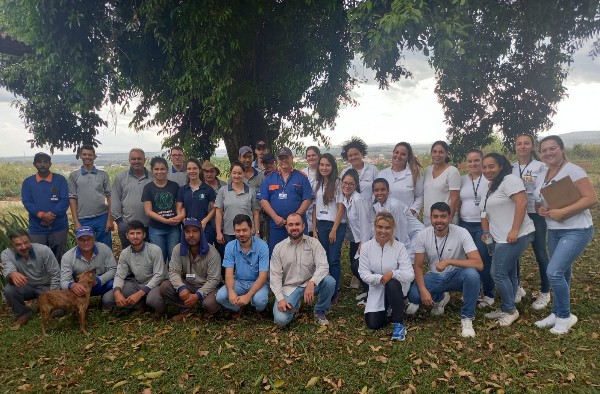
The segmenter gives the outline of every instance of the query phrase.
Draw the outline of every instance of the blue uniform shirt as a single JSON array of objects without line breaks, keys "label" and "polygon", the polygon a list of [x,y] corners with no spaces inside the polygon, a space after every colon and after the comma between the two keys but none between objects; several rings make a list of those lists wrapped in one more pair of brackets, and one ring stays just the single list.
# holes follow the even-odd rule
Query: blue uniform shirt
[{"label": "blue uniform shirt", "polygon": [[206,217],[210,210],[209,206],[210,202],[215,202],[216,198],[216,194],[214,189],[205,183],[203,182],[197,190],[193,191],[190,186],[189,183],[180,188],[177,194],[177,202],[182,202],[185,209],[186,218],[192,217],[201,221]]},{"label": "blue uniform shirt", "polygon": [[[293,169],[288,178],[287,182],[284,182],[282,174],[278,171],[272,173],[265,178],[257,195],[257,200],[264,200],[268,201],[275,212],[282,217],[286,219],[288,215],[297,211],[304,200],[310,200],[314,199],[313,192],[307,176],[303,173],[297,170]],[[303,214],[303,219],[306,224],[306,218]],[[271,218],[271,226],[275,225]]]},{"label": "blue uniform shirt", "polygon": [[245,281],[257,281],[260,272],[269,271],[269,249],[266,243],[260,238],[252,236],[252,246],[247,254],[242,250],[241,243],[236,239],[231,241],[226,245],[224,257],[222,264],[224,268],[235,268],[235,279]]}]

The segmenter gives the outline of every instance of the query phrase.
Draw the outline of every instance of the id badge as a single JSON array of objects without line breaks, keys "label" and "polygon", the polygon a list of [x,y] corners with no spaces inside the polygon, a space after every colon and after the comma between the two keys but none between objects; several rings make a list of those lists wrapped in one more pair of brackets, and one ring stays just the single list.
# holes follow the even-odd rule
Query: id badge
[{"label": "id badge", "polygon": [[54,201],[59,201],[59,199],[58,195],[52,195],[50,199],[50,201],[56,202]]},{"label": "id badge", "polygon": [[479,206],[480,204],[481,199],[482,198],[478,197],[474,199],[474,202],[475,206]]},{"label": "id badge", "polygon": [[485,219],[487,218],[487,214],[486,211],[482,211],[480,217],[482,218],[480,219]]},{"label": "id badge", "polygon": [[327,215],[328,214],[328,210],[322,210],[318,212],[323,215]]},{"label": "id badge", "polygon": [[191,273],[187,273],[189,274],[186,274],[186,280],[192,280],[196,279],[196,274]]},{"label": "id badge", "polygon": [[287,193],[281,192],[280,194],[279,192],[279,196],[278,194],[280,200],[281,200],[287,199]]}]

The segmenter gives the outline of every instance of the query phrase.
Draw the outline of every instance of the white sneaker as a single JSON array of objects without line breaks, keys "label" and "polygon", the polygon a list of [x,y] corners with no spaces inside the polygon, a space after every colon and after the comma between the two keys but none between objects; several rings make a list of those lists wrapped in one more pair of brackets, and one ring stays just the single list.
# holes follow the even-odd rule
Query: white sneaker
[{"label": "white sneaker", "polygon": [[549,292],[547,293],[539,293],[539,294],[535,301],[531,305],[534,310],[539,310],[543,309],[547,306],[551,299],[550,293]]},{"label": "white sneaker", "polygon": [[526,294],[526,292],[523,287],[518,287],[517,291],[515,295],[515,303],[520,303],[522,299]]},{"label": "white sneaker", "polygon": [[575,315],[571,314],[568,318],[556,318],[556,323],[553,328],[549,329],[551,333],[559,335],[566,334],[571,327],[577,323],[578,319]]},{"label": "white sneaker", "polygon": [[483,296],[478,305],[478,308],[486,308],[491,306],[494,304],[495,300],[494,298],[486,296]]},{"label": "white sneaker", "polygon": [[497,320],[499,325],[502,326],[508,326],[518,319],[519,315],[519,314],[518,310],[514,310],[516,311],[512,314],[504,312],[502,312],[502,316],[500,316]]},{"label": "white sneaker", "polygon": [[364,292],[360,294],[355,297],[355,300],[358,301],[362,300],[366,298],[368,294],[367,292]]},{"label": "white sneaker", "polygon": [[503,312],[502,313],[501,309],[497,309],[493,311],[485,314],[484,313],[484,317],[490,319],[497,319],[501,317]]},{"label": "white sneaker", "polygon": [[557,318],[555,314],[551,313],[550,315],[543,319],[535,322],[535,326],[539,328],[548,328],[553,327],[556,323]]},{"label": "white sneaker", "polygon": [[462,318],[461,321],[462,331],[461,335],[463,336],[461,337],[475,337],[475,332],[472,325],[472,319],[468,318]]},{"label": "white sneaker", "polygon": [[352,289],[359,289],[361,285],[361,284],[359,280],[356,276],[352,276],[351,282],[349,287]]},{"label": "white sneaker", "polygon": [[445,292],[442,300],[434,304],[431,311],[431,315],[436,316],[438,316],[444,314],[444,309],[450,299],[450,295],[449,292]]},{"label": "white sneaker", "polygon": [[418,304],[409,303],[406,309],[405,313],[408,315],[414,315],[419,309],[420,305]]}]

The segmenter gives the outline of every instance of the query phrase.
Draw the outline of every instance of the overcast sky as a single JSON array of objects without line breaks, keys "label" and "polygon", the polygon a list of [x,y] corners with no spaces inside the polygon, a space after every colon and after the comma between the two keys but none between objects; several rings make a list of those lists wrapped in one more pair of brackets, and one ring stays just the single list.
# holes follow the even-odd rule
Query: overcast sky
[{"label": "overcast sky", "polygon": [[[441,106],[437,101],[434,91],[435,83],[433,71],[423,57],[410,55],[403,62],[413,73],[413,78],[392,84],[388,90],[380,90],[372,78],[373,72],[362,67],[357,68],[358,76],[366,78],[367,82],[356,86],[351,93],[359,105],[341,108],[335,130],[327,132],[333,144],[338,144],[354,135],[362,137],[368,144],[398,142],[403,140],[413,143],[426,143],[445,138],[445,125]],[[600,59],[593,61],[588,57],[589,45],[577,53],[566,83],[568,96],[558,106],[557,115],[553,118],[554,127],[546,133],[559,134],[575,131],[600,131],[600,117],[598,113],[598,103],[600,96]],[[107,152],[127,152],[132,147],[140,147],[147,151],[160,151],[162,137],[156,135],[156,129],[137,133],[127,127],[133,114],[117,114],[115,119],[106,107],[101,115],[110,122],[117,121],[116,131],[102,130],[97,138],[102,142],[99,151]],[[0,88],[0,157],[31,155],[39,149],[32,150],[26,142],[31,136],[24,127],[16,108],[12,107],[13,96]],[[307,145],[313,141],[306,140]]]}]

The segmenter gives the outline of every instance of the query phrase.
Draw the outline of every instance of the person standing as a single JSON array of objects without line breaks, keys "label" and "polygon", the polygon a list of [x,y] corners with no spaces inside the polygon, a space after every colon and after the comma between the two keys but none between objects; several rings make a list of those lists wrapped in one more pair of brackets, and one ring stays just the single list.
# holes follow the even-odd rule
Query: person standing
[{"label": "person standing", "polygon": [[215,190],[204,182],[203,174],[201,168],[200,162],[194,158],[189,158],[186,163],[188,182],[186,185],[180,188],[177,194],[177,215],[186,218],[195,218],[200,221],[208,243],[213,244],[216,237],[216,232],[212,220],[215,214],[214,204],[216,197]]},{"label": "person standing", "polygon": [[262,208],[270,218],[269,233],[269,250],[271,254],[276,244],[287,238],[287,232],[285,226],[287,216],[292,213],[298,213],[306,224],[306,211],[311,204],[314,197],[309,181],[305,174],[293,168],[293,154],[289,148],[281,148],[278,153],[279,171],[269,175],[261,185],[257,198],[260,202]]},{"label": "person standing", "polygon": [[[243,168],[242,164],[238,162],[233,162],[230,168],[230,173],[231,181],[227,186],[220,189],[217,195],[215,204],[216,210],[216,231],[217,235],[216,239],[217,243],[224,245],[236,239],[236,234],[234,228],[234,219],[240,214],[253,218],[253,223],[250,227],[254,230],[260,222],[260,205],[256,198],[256,192],[243,182],[244,178]],[[252,235],[260,236],[260,231],[255,231]]]},{"label": "person standing", "polygon": [[[540,276],[540,291],[537,297],[532,304],[532,308],[536,310],[544,309],[550,301],[550,284],[546,272],[549,261],[547,250],[547,227],[545,219],[536,212],[534,194],[536,182],[540,174],[546,170],[545,164],[541,162],[535,151],[535,140],[533,136],[526,134],[522,134],[517,136],[515,143],[516,153],[518,157],[518,161],[512,164],[512,174],[520,177],[523,182],[526,189],[527,205],[527,214],[532,220],[535,227],[534,238],[532,244],[535,257],[538,265]],[[522,297],[527,294],[524,289],[519,282],[519,286],[514,302],[519,303]],[[519,281],[520,283],[520,263],[519,265]]]},{"label": "person standing", "polygon": [[405,340],[406,332],[404,325],[404,299],[414,278],[414,273],[411,261],[403,243],[394,239],[394,233],[395,221],[393,215],[386,211],[378,213],[374,220],[374,227],[375,237],[361,245],[359,272],[362,280],[368,285],[368,295],[364,314],[367,327],[374,330],[382,328],[387,322],[387,309],[391,307],[391,318],[393,325],[391,340]]},{"label": "person standing", "polygon": [[220,172],[219,168],[215,166],[212,162],[207,160],[202,163],[202,171],[204,179],[204,182],[215,190],[217,194],[220,188],[226,185],[226,183],[218,178]]},{"label": "person standing", "polygon": [[[319,172],[319,160],[321,153],[318,147],[314,146],[309,146],[305,152],[305,158],[307,162],[307,166],[301,171],[307,175],[307,176],[312,189],[314,191],[318,170]],[[313,214],[314,204],[311,204],[307,211],[307,227],[308,235],[313,236]]]},{"label": "person standing", "polygon": [[332,304],[336,304],[340,286],[342,269],[340,261],[342,244],[344,240],[346,229],[345,207],[342,201],[343,197],[341,186],[338,176],[337,164],[334,157],[328,153],[324,153],[319,159],[319,170],[316,179],[316,183],[313,189],[314,196],[313,213],[314,232],[313,236],[318,239],[325,250],[329,267],[329,273],[336,281],[336,290],[332,300]]},{"label": "person standing", "polygon": [[119,173],[116,177],[112,188],[111,197],[111,206],[112,216],[117,224],[118,232],[122,250],[130,245],[127,234],[128,223],[134,220],[140,221],[146,227],[144,232],[147,236],[150,219],[145,213],[144,205],[141,202],[144,186],[153,180],[152,174],[148,172],[145,166],[145,152],[137,147],[130,150],[129,157],[130,168]]},{"label": "person standing", "polygon": [[389,185],[390,195],[396,199],[399,200],[409,207],[413,215],[417,216],[423,204],[423,185],[422,166],[418,159],[415,155],[410,144],[406,142],[399,142],[394,148],[392,155],[392,165],[382,170],[378,175],[378,177],[386,179]]},{"label": "person standing", "polygon": [[532,220],[526,215],[527,201],[524,184],[518,176],[512,175],[512,166],[506,157],[497,153],[490,153],[485,156],[483,162],[483,174],[490,183],[485,198],[480,206],[483,237],[491,236],[495,244],[495,248],[492,260],[491,274],[501,298],[501,308],[485,314],[485,318],[496,319],[500,326],[509,326],[520,316],[515,303],[518,286],[518,261],[532,240],[535,229]]},{"label": "person standing", "polygon": [[35,175],[26,178],[23,182],[21,192],[22,202],[29,215],[29,237],[31,242],[48,246],[59,261],[67,249],[68,227],[67,210],[69,206],[69,190],[67,180],[62,175],[49,171],[52,165],[51,158],[48,154],[42,152],[35,154],[33,164],[37,171]]},{"label": "person standing", "polygon": [[111,196],[109,176],[106,172],[95,167],[94,162],[97,157],[95,153],[95,148],[91,145],[82,145],[79,151],[79,156],[82,161],[82,165],[80,169],[75,171],[70,174],[68,179],[70,208],[75,230],[87,225],[92,228],[94,232],[96,241],[103,243],[112,249],[112,237],[111,232],[113,228],[113,221],[111,211]]},{"label": "person standing", "polygon": [[185,164],[185,160],[183,148],[180,146],[173,146],[170,151],[170,155],[172,164],[171,169],[168,173],[168,180],[172,181],[176,183],[181,187],[187,183],[187,173]]},{"label": "person standing", "polygon": [[244,174],[246,183],[256,191],[258,191],[265,178],[263,172],[253,167],[253,153],[252,149],[248,146],[242,146],[239,150],[239,154],[238,159],[242,164],[244,168]]},{"label": "person standing", "polygon": [[367,163],[363,160],[367,153],[367,145],[361,138],[353,137],[352,139],[343,144],[341,154],[342,158],[351,165],[342,171],[340,176],[343,177],[346,171],[353,167],[358,172],[360,181],[361,198],[372,199],[372,181],[377,178],[379,171],[373,164]]},{"label": "person standing", "polygon": [[265,168],[264,163],[264,155],[268,153],[269,153],[269,149],[268,149],[265,141],[261,140],[259,140],[256,144],[254,152],[256,155],[256,160],[254,160],[253,164],[253,168],[260,172],[264,172]]},{"label": "person standing", "polygon": [[[553,291],[554,296],[551,314],[545,318],[536,322],[535,325],[540,328],[550,328],[550,332],[554,334],[566,334],[578,320],[576,316],[571,313],[570,296],[572,266],[577,257],[582,253],[593,238],[594,230],[591,213],[589,209],[597,204],[598,198],[590,180],[584,170],[580,167],[567,161],[564,144],[560,137],[552,135],[542,139],[540,144],[542,158],[548,169],[538,176],[535,194],[537,203],[538,213],[546,220],[548,227],[548,240],[550,259],[546,272]],[[566,177],[570,177],[581,197],[576,202],[561,208],[555,208],[549,207],[542,194],[543,188]]]},{"label": "person standing", "polygon": [[481,223],[480,205],[487,192],[489,181],[483,176],[482,172],[483,152],[478,149],[471,149],[467,154],[466,160],[469,173],[461,177],[460,201],[461,199],[459,226],[465,228],[471,235],[481,257],[483,262],[483,269],[480,273],[483,294],[479,302],[478,307],[483,308],[488,307],[493,305],[495,301],[495,294],[494,290],[495,286],[491,273],[492,257],[489,253],[487,245],[483,242],[483,229]]},{"label": "person standing", "polygon": [[424,171],[424,193],[423,222],[426,227],[432,223],[429,217],[432,205],[437,202],[445,202],[451,207],[452,223],[458,223],[458,211],[460,203],[460,193],[461,183],[460,174],[456,167],[450,165],[449,151],[449,147],[447,143],[443,141],[437,141],[432,144],[431,151],[432,165],[428,166]]},{"label": "person standing", "polygon": [[150,242],[161,247],[164,262],[170,261],[173,248],[180,242],[181,233],[180,227],[184,217],[182,213],[176,214],[176,197],[180,186],[175,182],[167,179],[168,169],[167,161],[161,157],[154,157],[150,163],[153,178],[152,182],[145,185],[143,191],[141,200],[144,206],[145,214],[150,218],[149,231]]}]

